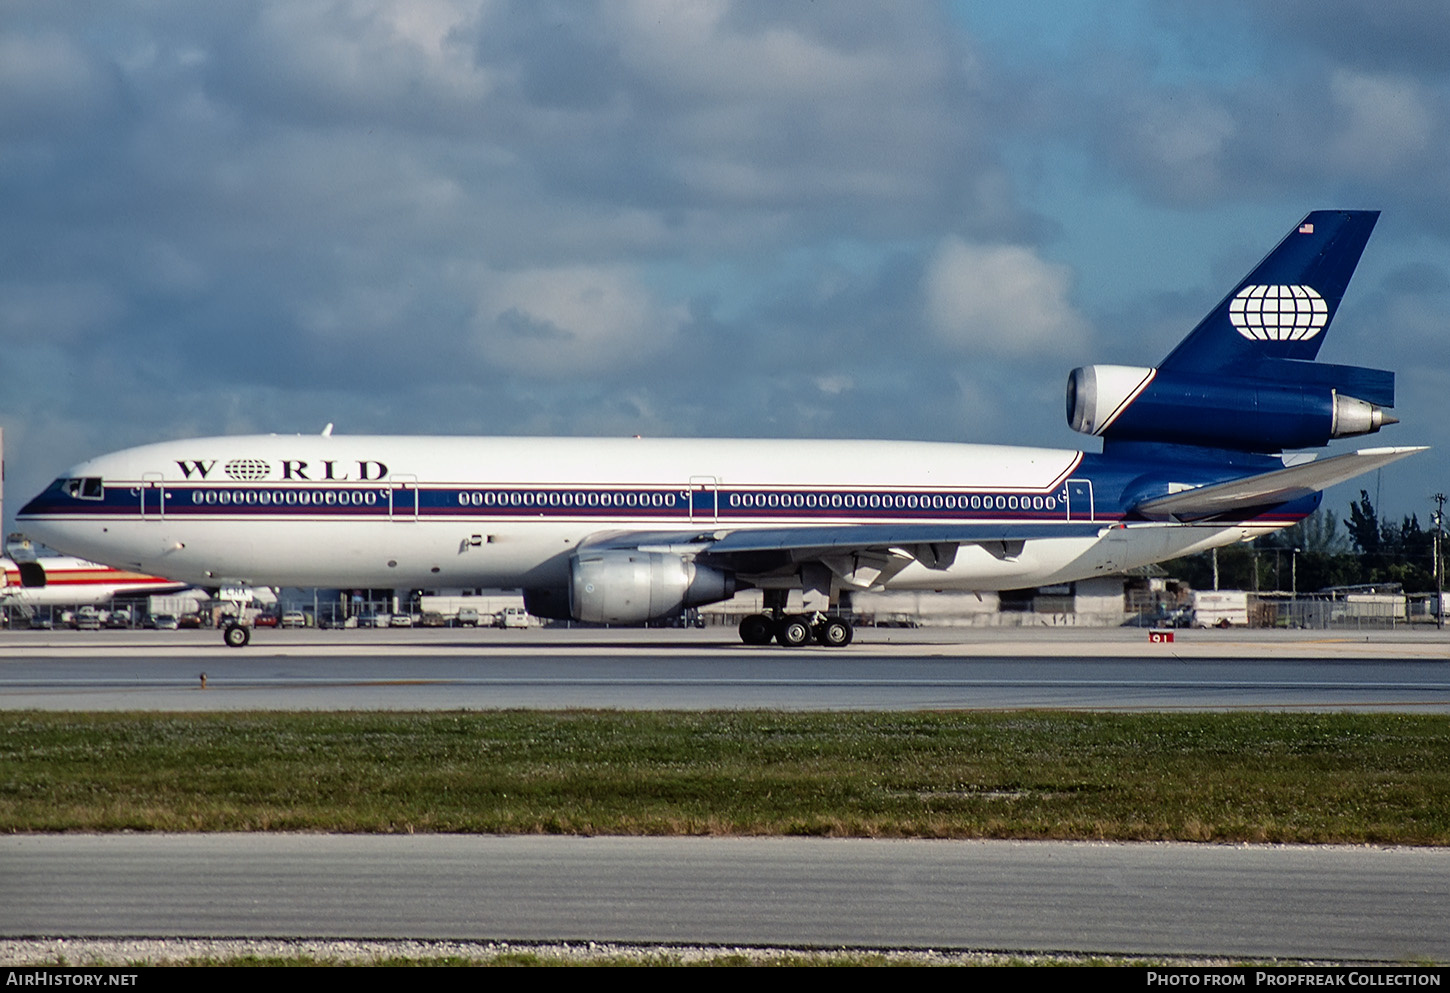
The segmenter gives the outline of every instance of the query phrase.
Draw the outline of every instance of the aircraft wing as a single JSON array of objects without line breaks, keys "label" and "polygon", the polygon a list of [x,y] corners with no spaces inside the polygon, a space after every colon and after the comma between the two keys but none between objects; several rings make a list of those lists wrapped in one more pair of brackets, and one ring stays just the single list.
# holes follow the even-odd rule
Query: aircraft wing
[{"label": "aircraft wing", "polygon": [[707,552],[713,556],[765,552],[793,552],[799,556],[813,552],[836,553],[863,549],[936,543],[977,544],[1024,541],[1038,538],[1095,537],[1109,524],[1102,522],[1064,522],[1058,523],[980,524],[896,524],[834,525],[751,528],[734,528],[724,525],[706,525],[691,532],[673,530],[653,532],[621,531],[596,535],[586,543],[589,549],[637,549],[645,551]]},{"label": "aircraft wing", "polygon": [[1108,525],[1102,522],[1060,522],[1052,523],[827,525],[738,529],[717,526],[711,530],[690,532],[616,532],[594,536],[581,550],[634,550],[688,555],[744,574],[767,575],[813,568],[817,583],[826,583],[824,569],[837,575],[844,584],[855,589],[875,589],[913,562],[938,571],[951,568],[962,545],[978,545],[1000,559],[1016,558],[1028,540],[1058,538],[1096,538]]},{"label": "aircraft wing", "polygon": [[734,529],[719,525],[699,531],[613,532],[593,536],[579,552],[621,550],[682,554],[745,574],[764,575],[801,572],[812,587],[829,588],[828,575],[834,573],[847,588],[876,589],[914,561],[936,571],[950,569],[962,545],[978,545],[1000,559],[1016,558],[1029,540],[1059,538],[1096,538],[1109,524],[1085,522],[1019,523],[896,524],[820,525]]},{"label": "aircraft wing", "polygon": [[[1005,558],[1020,554],[1023,542],[1040,539],[1097,537],[1109,525],[1105,522],[1059,522],[814,525],[754,528],[703,525],[695,531],[613,532],[596,535],[584,546],[591,549],[622,549],[689,554],[748,571],[751,564],[765,570],[785,563],[820,561],[842,570],[845,557],[867,555],[913,558],[930,568],[948,568],[961,545],[977,545]],[[1227,482],[1197,487],[1137,504],[1135,513],[1159,521],[1191,521],[1293,501],[1420,451],[1423,447],[1366,449]]]},{"label": "aircraft wing", "polygon": [[1394,448],[1366,449],[1227,482],[1203,486],[1148,500],[1135,506],[1134,511],[1152,519],[1188,520],[1205,518],[1228,512],[1283,503],[1298,499],[1421,451],[1425,447],[1400,447]]},{"label": "aircraft wing", "polygon": [[732,531],[713,541],[707,549],[712,555],[787,550],[797,553],[826,552],[847,552],[860,549],[927,544],[980,544],[1048,538],[1095,537],[1108,525],[1101,522],[1065,522],[1050,524],[989,524],[857,525],[747,529]]}]

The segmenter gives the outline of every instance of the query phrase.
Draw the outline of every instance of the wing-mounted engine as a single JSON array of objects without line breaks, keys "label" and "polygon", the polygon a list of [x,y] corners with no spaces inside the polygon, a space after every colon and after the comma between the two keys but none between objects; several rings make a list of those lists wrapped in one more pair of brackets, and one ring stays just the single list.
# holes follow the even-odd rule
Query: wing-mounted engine
[{"label": "wing-mounted engine", "polygon": [[1265,453],[1322,446],[1332,439],[1373,433],[1398,420],[1383,410],[1394,402],[1394,374],[1378,370],[1289,360],[1263,360],[1242,375],[1201,375],[1151,368],[1103,365],[1074,369],[1067,382],[1067,418],[1072,429],[1112,440],[1156,442]]},{"label": "wing-mounted engine", "polygon": [[734,574],[697,563],[687,557],[676,554],[633,550],[604,550],[577,554],[570,560],[570,615],[577,620],[596,623],[638,624],[652,619],[673,616],[686,608],[725,600],[734,595],[736,587]]}]

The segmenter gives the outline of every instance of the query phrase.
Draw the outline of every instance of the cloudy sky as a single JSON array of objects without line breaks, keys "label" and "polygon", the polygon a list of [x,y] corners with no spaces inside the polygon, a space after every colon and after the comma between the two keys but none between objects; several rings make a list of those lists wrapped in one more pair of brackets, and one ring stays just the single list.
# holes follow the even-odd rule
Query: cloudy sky
[{"label": "cloudy sky", "polygon": [[[252,432],[451,433],[921,438],[1097,448],[1065,426],[1062,396],[1067,371],[1090,362],[1153,364],[1310,208],[1367,207],[1385,211],[1321,358],[1397,370],[1401,423],[1368,444],[1432,444],[1437,450],[1383,471],[1383,508],[1427,519],[1429,493],[1449,487],[1450,313],[1450,6],[1433,0],[1221,0],[1214,2],[877,3],[818,0],[255,2],[2,0],[0,11],[0,424],[6,429],[6,516],[73,461],[129,445],[193,435]],[[1341,513],[1358,487],[1330,491]]]}]

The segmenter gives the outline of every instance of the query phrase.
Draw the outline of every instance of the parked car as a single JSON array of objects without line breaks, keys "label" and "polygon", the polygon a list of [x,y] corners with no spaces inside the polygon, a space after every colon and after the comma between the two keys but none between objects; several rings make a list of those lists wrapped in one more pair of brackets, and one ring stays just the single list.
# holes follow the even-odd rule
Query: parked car
[{"label": "parked car", "polygon": [[150,626],[158,630],[176,630],[180,627],[179,620],[175,615],[165,614],[159,614],[152,617]]},{"label": "parked car", "polygon": [[496,625],[501,628],[526,628],[530,626],[529,616],[523,607],[507,607],[504,611],[497,615]]},{"label": "parked car", "polygon": [[253,626],[257,628],[276,628],[279,624],[279,617],[275,614],[263,613],[256,616],[253,621]]},{"label": "parked car", "polygon": [[388,627],[397,628],[413,627],[413,619],[411,614],[405,613],[399,613],[391,616]]},{"label": "parked car", "polygon": [[1162,628],[1187,628],[1193,626],[1193,615],[1191,609],[1184,607],[1169,609],[1158,609],[1137,614],[1125,621],[1122,626],[1127,627]]},{"label": "parked car", "polygon": [[301,611],[293,610],[284,612],[281,618],[281,626],[284,628],[298,628],[307,626],[307,620],[306,615]]}]

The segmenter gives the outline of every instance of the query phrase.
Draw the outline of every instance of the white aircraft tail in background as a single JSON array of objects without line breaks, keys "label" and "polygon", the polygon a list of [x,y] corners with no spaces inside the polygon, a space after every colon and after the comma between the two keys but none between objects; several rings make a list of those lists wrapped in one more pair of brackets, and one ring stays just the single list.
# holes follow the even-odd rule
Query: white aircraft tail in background
[{"label": "white aircraft tail in background", "polygon": [[16,607],[29,614],[39,606],[80,606],[105,604],[119,596],[164,593],[186,588],[187,584],[139,572],[115,568],[71,557],[38,557],[19,561],[0,557],[0,607]]}]

